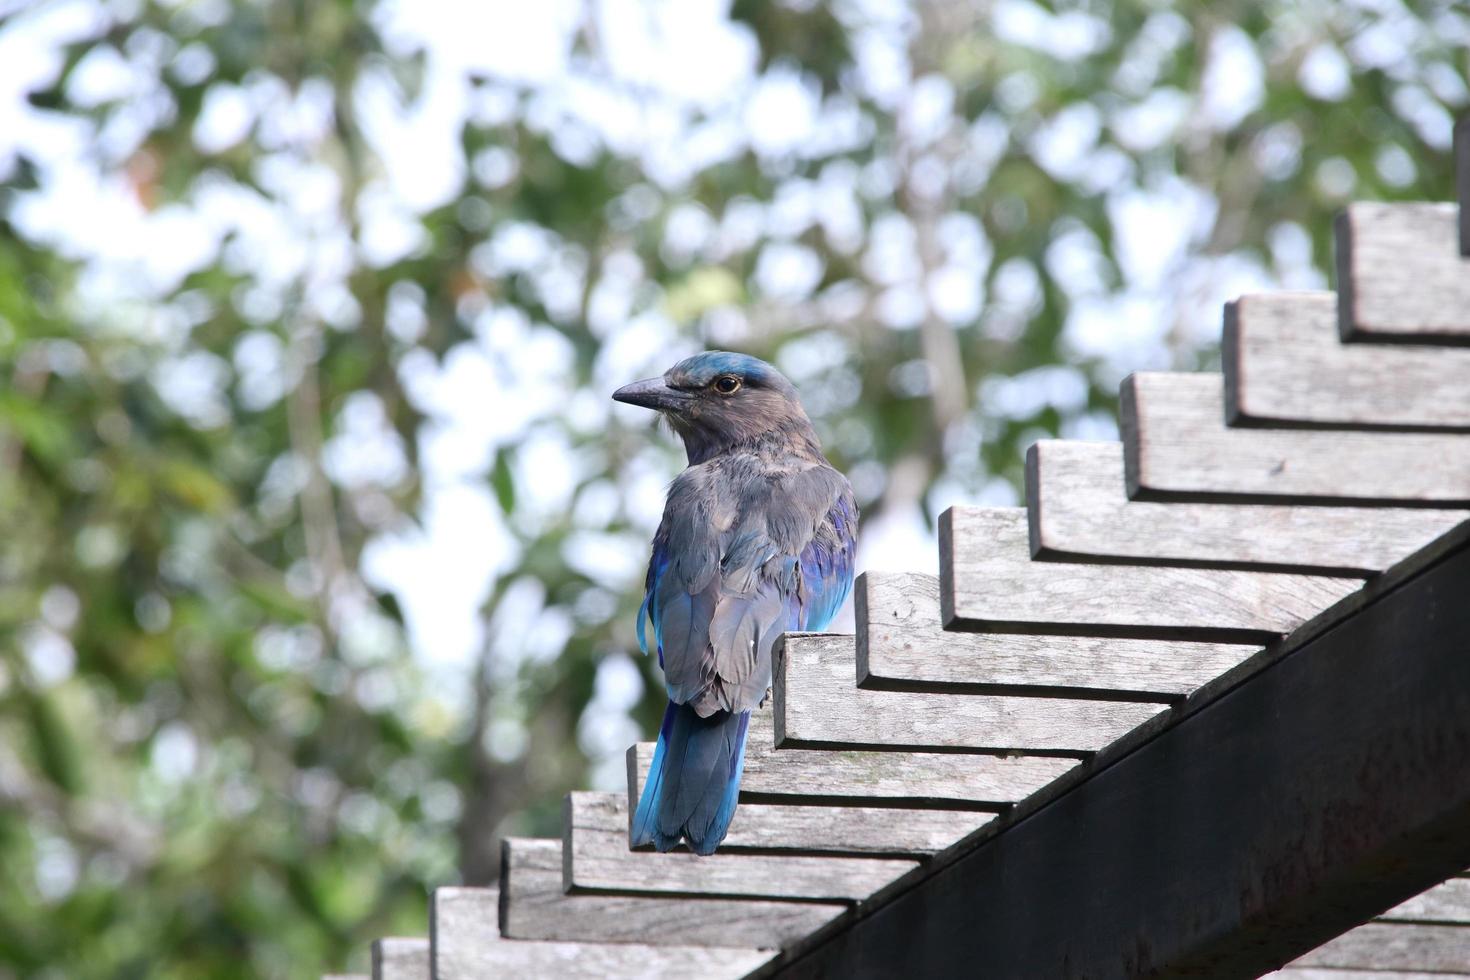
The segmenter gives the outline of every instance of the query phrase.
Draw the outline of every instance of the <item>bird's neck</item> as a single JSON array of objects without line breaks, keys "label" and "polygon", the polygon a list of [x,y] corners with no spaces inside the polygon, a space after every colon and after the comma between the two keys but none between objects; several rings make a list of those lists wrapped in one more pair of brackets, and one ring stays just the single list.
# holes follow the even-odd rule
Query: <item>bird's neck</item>
[{"label": "bird's neck", "polygon": [[807,419],[791,419],[756,430],[716,433],[699,430],[680,431],[686,450],[689,466],[697,465],[718,457],[738,453],[750,453],[795,456],[819,462],[825,462],[820,442]]}]

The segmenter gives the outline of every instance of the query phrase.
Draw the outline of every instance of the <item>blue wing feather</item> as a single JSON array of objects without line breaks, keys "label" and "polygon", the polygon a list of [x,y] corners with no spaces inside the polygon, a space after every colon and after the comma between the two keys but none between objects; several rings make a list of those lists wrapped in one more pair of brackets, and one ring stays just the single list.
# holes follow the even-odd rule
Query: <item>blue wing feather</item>
[{"label": "blue wing feather", "polygon": [[[649,613],[649,597],[650,593],[646,591],[638,612],[636,631],[639,646],[642,653],[646,655],[648,651],[648,647],[646,635],[646,623]],[[660,666],[662,666],[662,658],[660,650]]]},{"label": "blue wing feather", "polygon": [[659,581],[669,566],[666,543],[661,537],[656,536],[646,577],[644,596],[639,610],[637,626],[637,634],[640,650],[646,655],[649,651],[646,633],[647,620],[652,619],[660,669],[664,666],[663,643],[660,621],[660,612],[656,602]]},{"label": "blue wing feather", "polygon": [[831,537],[819,533],[803,550],[800,557],[803,595],[788,597],[788,607],[792,614],[789,619],[795,629],[821,631],[829,625],[850,594],[854,578],[855,556],[855,530],[850,499],[844,494],[834,505],[827,518],[834,532]]}]

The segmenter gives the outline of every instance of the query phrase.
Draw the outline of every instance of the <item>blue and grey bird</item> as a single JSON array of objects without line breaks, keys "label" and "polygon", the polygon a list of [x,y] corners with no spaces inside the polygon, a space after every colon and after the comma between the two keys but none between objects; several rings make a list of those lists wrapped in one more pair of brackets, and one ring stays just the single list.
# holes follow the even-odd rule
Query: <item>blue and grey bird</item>
[{"label": "blue and grey bird", "polygon": [[652,549],[638,626],[639,645],[647,652],[645,622],[651,622],[669,699],[651,768],[633,818],[630,841],[667,851],[685,839],[693,852],[710,855],[725,837],[736,807],[750,712],[763,703],[771,682],[773,642],[783,631],[825,629],[849,595],[853,579],[858,513],[848,481],[828,463],[793,385],[772,366],[748,355],[711,350],[679,362],[660,378],[636,382],[614,392],[615,400],[659,411],[686,446],[688,466],[672,484]]}]

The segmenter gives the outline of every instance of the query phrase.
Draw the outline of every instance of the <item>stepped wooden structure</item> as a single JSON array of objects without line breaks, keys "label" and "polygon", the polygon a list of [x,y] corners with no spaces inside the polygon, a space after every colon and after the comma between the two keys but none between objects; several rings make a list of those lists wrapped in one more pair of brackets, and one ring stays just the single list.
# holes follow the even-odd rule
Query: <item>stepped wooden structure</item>
[{"label": "stepped wooden structure", "polygon": [[726,843],[713,858],[629,849],[628,813],[652,757],[649,744],[628,750],[628,794],[571,793],[561,840],[506,840],[500,889],[439,888],[427,939],[384,939],[374,946],[374,975],[381,978],[978,976],[995,978],[1185,976],[1355,980],[1470,976],[1470,793],[1470,127],[1460,126],[1459,205],[1354,204],[1337,224],[1339,292],[1244,296],[1225,310],[1224,375],[1136,374],[1122,388],[1122,445],[1043,441],[1029,450],[1025,509],[954,508],[941,516],[940,577],[869,572],[856,585],[856,635],[790,634],[777,646],[773,702],[753,718],[740,807]]}]

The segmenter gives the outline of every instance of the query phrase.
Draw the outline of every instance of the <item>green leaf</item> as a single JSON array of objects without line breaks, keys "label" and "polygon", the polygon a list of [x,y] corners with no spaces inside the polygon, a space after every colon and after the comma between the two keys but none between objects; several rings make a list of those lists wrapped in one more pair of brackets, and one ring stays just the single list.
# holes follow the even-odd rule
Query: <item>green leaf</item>
[{"label": "green leaf", "polygon": [[71,795],[78,794],[82,788],[81,751],[53,698],[46,693],[38,692],[24,698],[37,758],[43,772],[58,788]]},{"label": "green leaf", "polygon": [[503,513],[509,515],[514,513],[516,504],[516,488],[512,469],[513,459],[513,451],[505,446],[496,451],[494,462],[490,474],[491,485]]},{"label": "green leaf", "polygon": [[229,487],[208,470],[189,461],[176,458],[169,458],[162,461],[158,468],[158,477],[171,495],[190,508],[214,514],[224,513],[233,507],[233,494]]},{"label": "green leaf", "polygon": [[47,464],[59,464],[77,455],[75,441],[68,424],[50,410],[13,392],[0,392],[0,426],[8,427],[18,434],[30,452]]},{"label": "green leaf", "polygon": [[310,603],[296,596],[280,583],[257,578],[239,581],[239,588],[242,595],[260,605],[269,617],[290,622],[305,622],[312,617],[312,608]]}]

